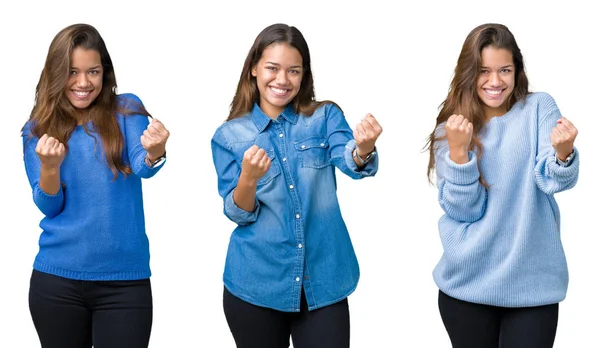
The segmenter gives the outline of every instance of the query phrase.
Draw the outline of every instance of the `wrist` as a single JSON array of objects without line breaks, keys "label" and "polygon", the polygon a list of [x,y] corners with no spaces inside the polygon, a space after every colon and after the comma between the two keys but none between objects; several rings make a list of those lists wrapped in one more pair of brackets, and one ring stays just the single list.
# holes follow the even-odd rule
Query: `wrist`
[{"label": "wrist", "polygon": [[147,152],[146,157],[150,162],[154,162],[158,160],[163,157],[166,157],[166,151],[162,151],[162,152],[155,153]]},{"label": "wrist", "polygon": [[152,168],[158,165],[166,159],[166,151],[164,151],[162,155],[158,156],[152,155],[151,153],[147,152],[146,156],[144,159],[145,162],[148,167]]},{"label": "wrist", "polygon": [[242,169],[238,183],[237,187],[238,186],[242,186],[251,188],[256,187],[259,179],[256,179],[245,174]]},{"label": "wrist", "polygon": [[49,173],[58,173],[60,170],[60,164],[48,164],[42,163],[41,166],[41,170],[42,170]]},{"label": "wrist", "polygon": [[354,159],[356,164],[360,167],[364,166],[376,156],[377,154],[376,148],[374,147],[371,151],[363,155],[359,153],[360,149],[356,148],[352,151],[352,156]]},{"label": "wrist", "polygon": [[375,150],[375,147],[373,147],[369,150],[367,151],[364,149],[362,149],[358,147],[356,149],[356,153],[360,158],[364,160],[365,158]]},{"label": "wrist", "polygon": [[557,152],[556,154],[556,158],[563,162],[566,162],[569,157],[573,154],[573,150],[572,150],[567,153],[563,153]]},{"label": "wrist", "polygon": [[564,167],[565,167],[569,166],[572,161],[573,158],[575,153],[573,148],[573,150],[566,156],[559,155],[558,151],[555,155],[555,159],[556,163]]}]

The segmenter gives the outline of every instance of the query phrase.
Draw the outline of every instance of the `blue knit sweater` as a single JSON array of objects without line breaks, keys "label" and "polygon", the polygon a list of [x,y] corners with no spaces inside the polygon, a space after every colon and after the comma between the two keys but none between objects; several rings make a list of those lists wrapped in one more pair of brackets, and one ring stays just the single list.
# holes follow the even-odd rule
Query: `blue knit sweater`
[{"label": "blue knit sweater", "polygon": [[[40,189],[39,183],[41,163],[35,151],[38,138],[29,138],[29,123],[25,126],[23,134],[25,168],[32,189],[34,202],[44,215],[40,225],[42,231],[39,241],[39,251],[34,263],[34,269],[66,278],[82,280],[131,280],[148,278],[151,274],[149,264],[149,245],[145,230],[141,178],[151,178],[163,165],[150,169],[145,163],[146,150],[141,146],[140,137],[149,124],[148,117],[139,115],[124,116],[117,114],[117,119],[125,140],[123,158],[132,168],[133,174],[126,176],[120,173],[117,179],[113,182],[113,174],[107,165],[100,138],[94,133],[87,134],[82,126],[78,126],[68,141],[69,150],[61,166],[60,179],[64,185],[56,195],[48,195]],[[121,94],[118,102],[141,102],[134,94]]]},{"label": "blue knit sweater", "polygon": [[436,149],[436,171],[438,176],[439,202],[445,213],[439,221],[439,231],[444,250],[443,256],[432,274],[440,290],[452,297],[470,302],[505,307],[525,307],[557,303],[565,299],[568,283],[568,271],[560,236],[560,213],[553,194],[572,188],[578,180],[579,157],[576,149],[573,160],[565,168],[556,162],[554,150],[550,142],[550,134],[561,114],[552,97],[545,93],[534,93],[513,106],[504,116],[492,118],[480,135],[484,150],[480,166],[483,177],[489,185],[488,190],[478,182],[480,176],[475,155],[470,153],[470,162],[459,165],[450,160],[447,142],[440,141]]}]

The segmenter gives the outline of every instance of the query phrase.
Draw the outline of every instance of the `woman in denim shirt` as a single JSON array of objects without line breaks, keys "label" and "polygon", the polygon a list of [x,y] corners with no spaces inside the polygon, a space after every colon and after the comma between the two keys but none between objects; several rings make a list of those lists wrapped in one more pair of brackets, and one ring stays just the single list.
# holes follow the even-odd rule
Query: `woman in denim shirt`
[{"label": "woman in denim shirt", "polygon": [[237,225],[231,236],[224,273],[224,311],[231,331],[238,347],[289,347],[290,334],[296,348],[349,347],[350,326],[347,297],[355,290],[359,277],[358,262],[337,201],[335,167],[354,179],[375,175],[379,164],[374,143],[383,130],[375,118],[369,113],[352,132],[339,106],[330,101],[315,102],[309,51],[307,44],[298,29],[284,24],[274,24],[264,29],[257,37],[246,59],[227,122],[217,129],[211,142],[214,163],[218,177],[218,190],[224,201],[224,214]]}]

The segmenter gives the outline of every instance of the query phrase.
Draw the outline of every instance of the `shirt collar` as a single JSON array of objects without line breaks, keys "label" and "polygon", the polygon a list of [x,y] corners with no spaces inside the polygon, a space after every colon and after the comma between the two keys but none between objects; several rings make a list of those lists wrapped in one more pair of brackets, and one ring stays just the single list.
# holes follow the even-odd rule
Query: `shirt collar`
[{"label": "shirt collar", "polygon": [[[251,112],[251,117],[255,124],[259,132],[263,132],[271,121],[274,121],[262,111],[256,102]],[[294,113],[293,103],[289,103],[280,115],[282,117],[286,120],[292,124],[296,124],[298,120],[298,115]]]}]

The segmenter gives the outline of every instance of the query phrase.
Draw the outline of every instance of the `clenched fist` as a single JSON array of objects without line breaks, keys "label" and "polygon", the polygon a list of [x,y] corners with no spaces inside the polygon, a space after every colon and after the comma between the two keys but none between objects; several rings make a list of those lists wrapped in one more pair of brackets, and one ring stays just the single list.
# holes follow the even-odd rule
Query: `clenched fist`
[{"label": "clenched fist", "polygon": [[357,148],[357,152],[360,157],[363,158],[373,151],[375,147],[375,143],[378,138],[382,132],[382,128],[378,122],[373,115],[369,113],[366,115],[356,127],[353,133]]},{"label": "clenched fist", "polygon": [[556,155],[561,161],[565,161],[568,156],[573,152],[575,138],[577,137],[578,131],[574,125],[566,118],[563,117],[557,121],[557,125],[552,129],[550,136],[551,143],[556,151]]},{"label": "clenched fist", "polygon": [[462,115],[458,115],[452,114],[445,123],[445,129],[450,152],[450,158],[456,163],[463,164],[468,162],[468,153],[473,134],[473,124]]},{"label": "clenched fist", "polygon": [[162,156],[166,153],[166,143],[171,133],[165,128],[164,124],[155,118],[153,118],[151,122],[140,138],[141,144],[147,152],[148,156],[147,156],[150,161],[151,162],[157,159]]},{"label": "clenched fist", "polygon": [[244,153],[242,163],[242,167],[241,176],[243,176],[249,180],[255,182],[262,178],[269,169],[271,165],[271,160],[267,154],[264,149],[260,148],[255,144],[248,149]]},{"label": "clenched fist", "polygon": [[64,145],[54,138],[45,134],[38,140],[35,150],[42,164],[49,167],[59,167],[64,159],[66,151]]}]

